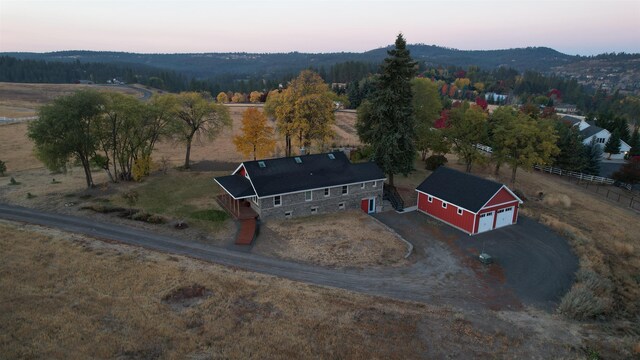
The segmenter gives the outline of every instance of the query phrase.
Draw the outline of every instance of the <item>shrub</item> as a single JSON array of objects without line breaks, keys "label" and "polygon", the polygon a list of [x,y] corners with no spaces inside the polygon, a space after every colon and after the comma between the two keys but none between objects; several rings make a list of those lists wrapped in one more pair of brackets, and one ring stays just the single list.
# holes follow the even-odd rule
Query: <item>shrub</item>
[{"label": "shrub", "polygon": [[359,148],[355,150],[350,153],[351,160],[354,162],[367,161],[372,158],[373,154],[373,149],[371,146],[367,145],[366,146]]},{"label": "shrub", "polygon": [[7,171],[6,164],[4,161],[0,160],[0,176],[5,176],[5,172]]},{"label": "shrub", "polygon": [[13,176],[12,178],[11,176],[10,180],[9,185],[20,185],[20,182],[16,181]]},{"label": "shrub", "polygon": [[549,194],[545,196],[544,195],[543,202],[545,204],[554,207],[561,205],[565,208],[570,208],[571,206],[571,199],[565,194]]},{"label": "shrub", "polygon": [[613,285],[610,280],[590,270],[582,270],[577,271],[576,278],[577,282],[567,294],[562,299],[558,309],[559,312],[569,317],[580,320],[594,318],[599,315],[603,315],[609,313],[612,309],[613,301],[611,296],[613,288]]},{"label": "shrub", "polygon": [[26,197],[28,198],[26,199],[32,199],[36,197],[36,195],[31,194],[33,193],[28,192]]},{"label": "shrub", "polygon": [[147,156],[135,160],[132,170],[132,176],[135,181],[142,181],[142,179],[150,174],[150,170],[152,162],[151,157]]},{"label": "shrub", "polygon": [[425,159],[425,160],[426,169],[431,171],[435,170],[439,167],[442,166],[448,162],[445,156],[441,155],[432,155]]}]

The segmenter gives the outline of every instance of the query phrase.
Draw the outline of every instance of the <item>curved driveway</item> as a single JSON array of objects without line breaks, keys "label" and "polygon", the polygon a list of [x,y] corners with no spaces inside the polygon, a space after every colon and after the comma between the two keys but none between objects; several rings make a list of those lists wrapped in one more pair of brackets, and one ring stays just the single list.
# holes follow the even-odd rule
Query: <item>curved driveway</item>
[{"label": "curved driveway", "polygon": [[99,222],[95,220],[76,216],[56,214],[0,203],[0,218],[45,226],[87,235],[99,239],[106,239],[165,252],[184,255],[203,260],[265,274],[272,275],[312,284],[335,287],[375,295],[422,302],[432,302],[438,299],[466,307],[466,301],[457,293],[448,298],[442,298],[442,292],[435,291],[434,272],[422,264],[415,264],[409,267],[370,269],[332,269],[262,256],[245,252],[222,248],[156,234],[130,227]]},{"label": "curved driveway", "polygon": [[[456,253],[456,248],[437,239],[417,245],[418,254],[412,256],[413,263],[409,266],[359,269],[333,269],[263,256],[246,252],[198,243],[145,231],[131,227],[100,222],[95,220],[76,216],[56,214],[0,203],[0,218],[50,227],[87,235],[99,239],[107,239],[169,253],[179,254],[211,262],[316,285],[327,286],[392,298],[468,308],[512,308],[520,305],[511,288],[494,288],[473,268],[478,265],[466,263],[465,256]],[[398,214],[390,212],[377,217],[412,242],[431,237],[427,231],[435,227],[427,223],[422,214]],[[551,296],[550,301],[557,301],[557,293],[543,295]],[[540,306],[540,301],[529,301],[523,298],[525,302]],[[536,287],[546,279],[537,279]],[[544,227],[530,220],[534,226]],[[515,289],[519,296],[524,295]],[[513,299],[506,303],[504,299]]]}]

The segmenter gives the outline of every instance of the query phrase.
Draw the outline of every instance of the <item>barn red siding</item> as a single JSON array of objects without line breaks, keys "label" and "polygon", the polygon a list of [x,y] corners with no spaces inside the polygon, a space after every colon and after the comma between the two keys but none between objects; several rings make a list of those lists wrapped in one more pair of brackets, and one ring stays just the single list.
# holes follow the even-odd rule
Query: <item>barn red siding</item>
[{"label": "barn red siding", "polygon": [[239,172],[241,176],[245,176],[246,175],[246,171],[243,165],[241,168],[240,166]]},{"label": "barn red siding", "polygon": [[506,203],[508,202],[517,201],[517,199],[512,195],[503,187],[498,191],[484,207],[489,207],[495,205]]},{"label": "barn red siding", "polygon": [[434,197],[431,203],[428,202],[428,196],[423,193],[418,193],[418,209],[427,213],[443,221],[470,233],[473,233],[474,214],[466,210],[462,209],[462,215],[457,214],[458,207],[454,204],[448,203],[446,209],[442,207],[442,201]]}]

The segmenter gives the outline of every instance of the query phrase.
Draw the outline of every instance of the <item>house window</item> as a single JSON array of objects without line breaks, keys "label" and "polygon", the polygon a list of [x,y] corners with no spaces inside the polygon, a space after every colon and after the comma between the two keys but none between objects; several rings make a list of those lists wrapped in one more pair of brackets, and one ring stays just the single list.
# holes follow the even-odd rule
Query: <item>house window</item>
[{"label": "house window", "polygon": [[597,138],[597,143],[603,144],[607,141],[606,140],[605,138]]},{"label": "house window", "polygon": [[428,199],[427,199],[429,203],[432,203],[433,201],[433,197],[432,196],[428,196]]},{"label": "house window", "polygon": [[281,206],[281,196],[274,196],[274,206]]},{"label": "house window", "polygon": [[316,215],[318,211],[318,207],[312,207],[311,210],[311,214],[315,215],[315,213]]},{"label": "house window", "polygon": [[266,163],[263,161],[259,161],[258,164],[260,168],[264,168],[266,167]]},{"label": "house window", "polygon": [[462,208],[458,208],[457,210],[457,214],[459,215],[463,215],[463,211]]},{"label": "house window", "polygon": [[290,219],[292,216],[292,211],[288,211],[286,212],[285,213],[285,217],[286,219]]},{"label": "house window", "polygon": [[306,191],[305,194],[305,201],[311,201],[313,199],[312,192],[313,191]]},{"label": "house window", "polygon": [[348,193],[348,186],[342,186],[341,193],[343,195],[349,194]]},{"label": "house window", "polygon": [[324,196],[326,197],[330,196],[330,190],[329,188],[325,188],[324,191]]},{"label": "house window", "polygon": [[338,206],[339,210],[344,210],[345,208],[345,203],[343,202],[339,203]]},{"label": "house window", "polygon": [[360,188],[363,189],[365,189],[365,183],[364,182],[362,183],[361,184]]},{"label": "house window", "polygon": [[447,207],[447,203],[446,202],[442,202],[442,208],[446,209]]}]

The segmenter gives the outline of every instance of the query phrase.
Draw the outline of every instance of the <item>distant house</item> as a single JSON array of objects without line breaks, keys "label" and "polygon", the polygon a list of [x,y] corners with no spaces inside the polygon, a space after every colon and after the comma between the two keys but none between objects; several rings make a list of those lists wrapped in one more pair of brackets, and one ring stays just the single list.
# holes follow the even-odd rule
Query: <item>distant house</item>
[{"label": "distant house", "polygon": [[485,100],[495,103],[506,103],[507,99],[508,99],[508,95],[500,94],[492,92],[490,92],[485,94]]},{"label": "distant house", "polygon": [[361,209],[367,213],[374,213],[382,201],[384,174],[376,164],[371,162],[352,164],[343,152],[328,153],[242,162],[232,175],[214,178],[225,192],[218,200],[236,217],[251,208],[260,219],[280,219],[341,211],[349,209]]},{"label": "distant house", "polygon": [[[583,143],[587,145],[591,143],[592,139],[603,149],[612,134],[607,130],[594,125],[593,123],[587,122],[585,117],[573,115],[564,115],[561,120],[573,126],[577,126],[583,139]],[[618,159],[616,160],[624,159],[625,157],[631,149],[630,145],[620,139],[620,153],[616,154],[611,154],[611,159]]]},{"label": "distant house", "polygon": [[418,195],[417,206],[420,211],[471,235],[477,234],[517,223],[519,205],[523,202],[505,185],[473,175],[442,166],[437,169],[416,188]]},{"label": "distant house", "polygon": [[560,113],[571,114],[576,114],[578,110],[576,105],[572,104],[566,104],[562,103],[555,106],[555,110]]}]

